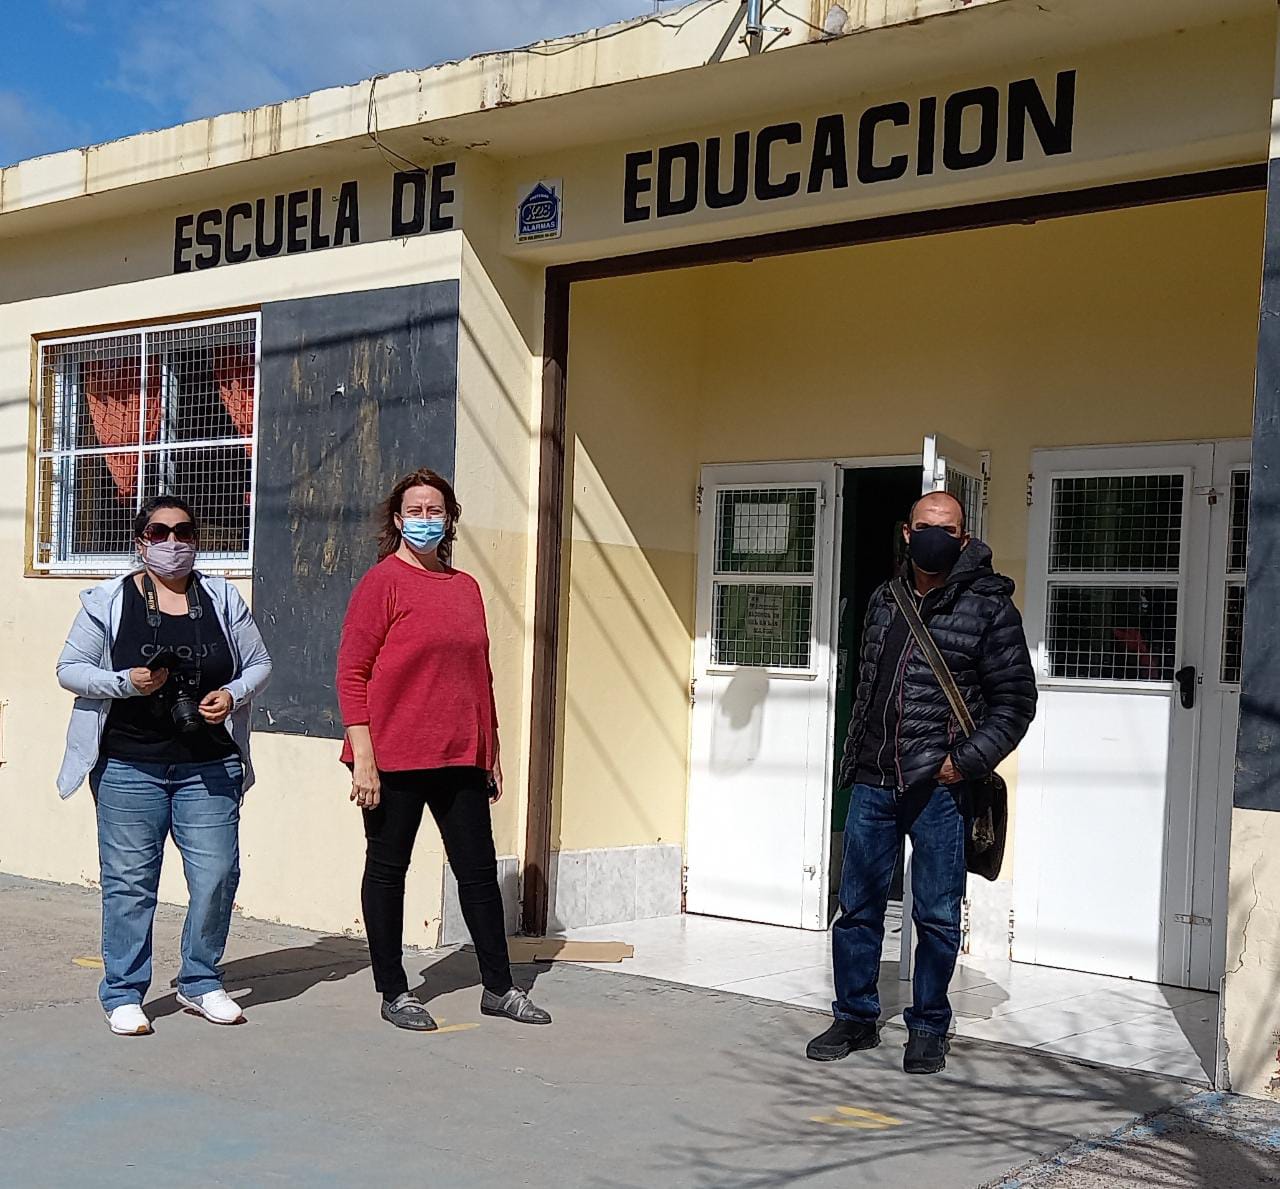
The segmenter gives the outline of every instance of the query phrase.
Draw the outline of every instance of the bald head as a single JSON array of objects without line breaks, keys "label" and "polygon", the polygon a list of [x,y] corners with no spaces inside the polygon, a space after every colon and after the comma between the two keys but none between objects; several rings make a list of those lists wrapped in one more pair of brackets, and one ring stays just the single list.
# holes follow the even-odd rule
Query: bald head
[{"label": "bald head", "polygon": [[963,536],[966,528],[966,520],[964,507],[956,496],[946,491],[934,491],[921,496],[912,507],[908,519],[908,528],[924,527],[934,525],[945,527],[952,527],[958,531],[957,535]]}]

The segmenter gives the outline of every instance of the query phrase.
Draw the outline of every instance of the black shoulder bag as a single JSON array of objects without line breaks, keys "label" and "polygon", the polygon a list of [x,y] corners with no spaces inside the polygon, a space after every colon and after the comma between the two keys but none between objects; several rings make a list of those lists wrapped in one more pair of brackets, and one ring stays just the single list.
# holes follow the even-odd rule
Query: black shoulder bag
[{"label": "black shoulder bag", "polygon": [[[1006,841],[1008,810],[1007,785],[997,773],[993,772],[983,780],[966,782],[968,801],[968,817],[965,841],[966,866],[968,871],[989,880],[996,880],[1002,867]],[[932,671],[966,737],[973,736],[975,723],[944,658],[917,611],[913,599],[902,577],[890,583],[892,596]]]}]

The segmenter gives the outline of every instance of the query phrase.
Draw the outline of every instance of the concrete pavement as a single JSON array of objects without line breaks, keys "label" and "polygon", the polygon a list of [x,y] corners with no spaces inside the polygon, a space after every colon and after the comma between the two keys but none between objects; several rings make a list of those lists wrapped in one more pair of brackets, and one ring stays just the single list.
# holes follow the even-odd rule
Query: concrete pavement
[{"label": "concrete pavement", "polygon": [[249,1024],[221,1029],[179,1012],[168,983],[175,967],[181,911],[162,907],[157,921],[157,980],[148,1004],[157,1034],[127,1041],[109,1035],[96,1002],[99,904],[93,892],[0,877],[0,1185],[135,1187],[165,1181],[208,1186],[731,1186],[737,1189],[855,1184],[965,1189],[1004,1181],[1009,1169],[1023,1168],[1021,1184],[1041,1189],[1033,1166],[1085,1137],[1101,1138],[1195,1097],[1191,1086],[979,1042],[958,1041],[944,1076],[910,1080],[900,1072],[902,1032],[886,1028],[882,1048],[831,1066],[805,1061],[803,1045],[824,1020],[804,1009],[578,966],[522,967],[518,976],[557,1017],[551,1028],[531,1029],[480,1017],[473,955],[465,952],[419,955],[409,969],[423,972],[423,991],[444,1026],[436,1035],[405,1035],[380,1021],[362,941],[236,919],[226,985],[247,1010]]}]

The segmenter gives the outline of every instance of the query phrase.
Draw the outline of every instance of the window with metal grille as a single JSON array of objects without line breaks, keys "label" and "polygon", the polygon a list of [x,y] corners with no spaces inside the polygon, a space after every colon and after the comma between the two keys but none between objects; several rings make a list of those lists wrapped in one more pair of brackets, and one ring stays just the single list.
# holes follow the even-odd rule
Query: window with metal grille
[{"label": "window with metal grille", "polygon": [[816,576],[818,487],[723,489],[716,493],[716,524],[711,647],[711,665],[721,667],[750,667],[792,671],[811,671],[814,587]]},{"label": "window with metal grille", "polygon": [[1232,472],[1229,511],[1229,527],[1223,624],[1223,635],[1220,678],[1223,684],[1239,684],[1241,679],[1245,598],[1245,578],[1248,544],[1250,475],[1247,469]]},{"label": "window with metal grille", "polygon": [[984,485],[982,479],[949,467],[946,482],[946,490],[958,500],[964,510],[966,530],[975,536],[981,536],[983,529]]},{"label": "window with metal grille", "polygon": [[1050,524],[1048,610],[1045,637],[1049,677],[1072,681],[1160,683],[1172,681],[1178,640],[1182,539],[1186,478],[1181,473],[1056,477],[1052,483]]},{"label": "window with metal grille", "polygon": [[144,500],[170,493],[191,502],[201,526],[201,568],[230,573],[248,572],[251,554],[253,465],[259,317],[255,314],[41,341],[39,354],[38,429],[35,567],[49,572],[120,573],[133,565],[133,520]]}]

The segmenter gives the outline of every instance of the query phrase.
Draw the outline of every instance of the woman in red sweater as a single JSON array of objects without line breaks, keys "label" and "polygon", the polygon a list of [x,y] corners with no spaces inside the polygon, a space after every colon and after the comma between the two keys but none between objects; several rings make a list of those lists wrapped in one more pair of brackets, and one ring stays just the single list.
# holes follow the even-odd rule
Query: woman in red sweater
[{"label": "woman in red sweater", "polygon": [[362,809],[367,847],[361,899],[375,983],[383,998],[382,1017],[399,1028],[431,1032],[437,1027],[426,1007],[409,990],[402,954],[405,878],[424,809],[429,809],[440,830],[446,855],[457,878],[460,906],[477,954],[483,986],[481,1012],[526,1023],[549,1024],[552,1018],[512,983],[489,807],[503,792],[484,603],[476,581],[448,564],[461,508],[448,481],[425,468],[398,481],[383,508],[378,563],[362,577],[350,600],[339,647],[337,685],[346,732],[343,760],[352,770],[352,800]]}]

